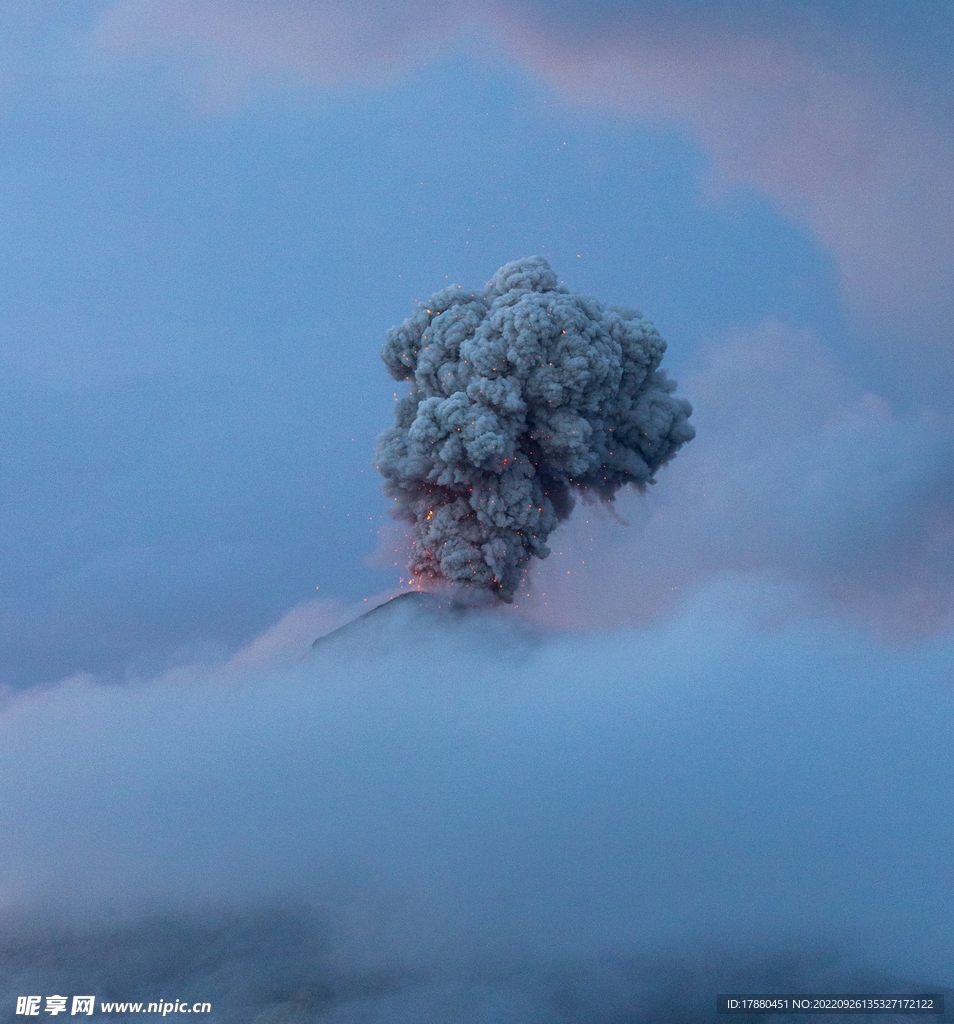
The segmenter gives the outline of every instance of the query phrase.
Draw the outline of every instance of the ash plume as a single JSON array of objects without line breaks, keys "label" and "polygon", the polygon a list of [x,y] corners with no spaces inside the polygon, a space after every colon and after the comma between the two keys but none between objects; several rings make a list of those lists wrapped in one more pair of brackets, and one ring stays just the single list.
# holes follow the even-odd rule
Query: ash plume
[{"label": "ash plume", "polygon": [[393,515],[414,527],[409,569],[417,577],[473,585],[510,602],[528,561],[550,555],[546,540],[558,523],[568,517],[579,494],[609,501],[627,484],[642,489],[695,433],[688,421],[692,405],[672,395],[676,386],[659,367],[666,345],[651,323],[634,310],[610,307],[562,288],[545,258],[529,257],[503,266],[483,291],[465,292],[455,286],[437,292],[400,326],[388,330],[382,357],[394,379],[411,382],[412,391],[396,404],[396,426],[379,436],[375,461],[385,480],[385,491],[398,502]]}]

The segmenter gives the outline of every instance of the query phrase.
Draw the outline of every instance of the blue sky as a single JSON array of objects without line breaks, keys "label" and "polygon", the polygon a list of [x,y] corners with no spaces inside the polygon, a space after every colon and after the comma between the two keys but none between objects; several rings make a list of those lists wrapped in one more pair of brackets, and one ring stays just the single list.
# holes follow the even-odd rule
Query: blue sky
[{"label": "blue sky", "polygon": [[[218,762],[176,747],[183,777],[262,771],[262,787],[233,799],[280,830],[298,811],[274,797],[300,757],[323,757],[325,734],[299,743],[292,720],[300,679],[286,666],[316,635],[402,585],[401,540],[372,462],[375,437],[391,424],[394,386],[379,358],[385,331],[445,284],[480,287],[508,260],[543,254],[570,289],[641,309],[669,343],[665,365],[693,405],[697,435],[645,494],[623,495],[614,512],[584,504],[554,536],[506,621],[550,638],[522,679],[533,697],[518,709],[488,711],[487,734],[527,750],[514,764],[545,803],[560,791],[538,780],[551,755],[533,737],[572,730],[575,685],[592,696],[594,723],[619,701],[635,716],[644,686],[708,679],[723,730],[740,691],[771,705],[773,686],[796,686],[811,721],[824,722],[826,687],[847,730],[852,705],[891,741],[891,756],[856,747],[830,764],[827,740],[791,741],[792,786],[808,802],[835,778],[836,803],[886,806],[892,835],[874,872],[893,899],[915,901],[896,949],[873,923],[871,956],[936,977],[951,918],[940,891],[950,844],[932,831],[916,854],[902,842],[905,800],[950,819],[950,750],[916,741],[918,722],[949,722],[954,589],[954,405],[951,394],[954,275],[954,16],[951,5],[822,1],[787,5],[516,0],[335,5],[318,0],[93,0],[69,5],[8,3],[0,18],[0,684],[13,694],[2,729],[24,716],[55,732],[75,702],[105,744],[104,762],[85,747],[61,764],[52,753],[7,764],[11,787],[36,795],[31,771],[66,779],[48,798],[11,802],[4,812],[12,835],[45,835],[37,821],[70,805],[78,785],[102,803],[128,764],[132,785],[199,822],[207,804],[162,772],[159,746],[143,760],[111,731],[145,734],[156,701],[160,736],[176,734],[179,693],[218,738]],[[262,834],[243,847],[232,882],[197,867],[195,888],[175,877],[173,853],[146,855],[149,815],[117,810],[113,827],[132,829],[126,847],[100,849],[103,906],[140,886],[188,901],[241,888],[245,869],[277,892],[313,853],[307,828],[283,845]],[[705,774],[724,775],[727,806],[770,814],[773,798],[716,752],[678,751],[641,763],[624,740],[588,738],[576,750],[582,778],[600,781],[640,763],[686,817],[659,811],[663,829],[705,833]],[[333,799],[363,793],[362,836],[385,835],[394,823],[378,806],[400,759],[372,757],[377,740],[349,715],[346,679],[330,726],[356,767]],[[461,761],[424,832],[448,818],[447,872],[477,877],[500,866],[487,849],[468,860],[458,808],[487,764]],[[712,886],[763,885],[768,910],[748,925],[768,928],[799,895],[763,849]],[[216,680],[239,687],[238,728],[248,730],[273,692],[281,712],[265,731],[275,754],[245,763],[219,736],[233,719]],[[395,728],[431,765],[459,711],[452,697]],[[592,646],[605,642],[619,663],[641,665],[658,643],[683,669],[647,667],[624,699]],[[77,833],[77,854],[50,847],[29,893],[68,890],[88,842]],[[373,870],[414,890],[419,832],[400,826],[401,856],[379,853]],[[676,695],[649,714],[703,729],[705,700]],[[848,833],[833,826],[809,859],[835,886],[846,877],[834,849]],[[219,819],[186,843],[193,866],[230,841]],[[8,895],[25,875],[28,844],[10,842],[0,889]],[[548,727],[533,702],[563,656],[567,665]],[[426,702],[403,655],[392,664],[399,701]],[[566,838],[569,820],[558,811],[520,855],[531,865],[551,833]],[[677,859],[662,892],[701,871],[700,852]],[[336,817],[320,856],[361,844]],[[427,787],[414,775],[399,799],[426,819]],[[685,927],[694,934],[716,928],[719,894]],[[358,705],[387,719],[394,693],[360,695]],[[865,921],[864,893],[849,884],[846,918]],[[902,764],[896,791],[864,781],[872,757],[884,781]],[[567,885],[598,886],[590,869],[566,862]],[[616,835],[629,818],[608,809],[594,834]],[[922,886],[902,880],[915,860],[928,864]],[[626,874],[626,857],[614,846],[606,871]],[[899,949],[919,931],[928,936],[906,961]],[[448,896],[441,912],[452,916],[473,900]],[[430,651],[423,676],[430,687],[441,659]],[[813,924],[824,931],[838,915],[819,910]],[[310,801],[332,799],[305,782]]]},{"label": "blue sky", "polygon": [[[858,107],[858,135],[885,87],[907,72],[911,122],[935,113],[928,67],[882,68],[884,52],[871,26],[843,11],[852,60],[846,69],[819,58],[811,96],[792,95],[788,72],[766,89],[763,67],[734,69],[724,106],[760,108],[733,133],[723,110],[705,110],[710,68],[699,57],[678,104],[632,76],[618,56],[605,60],[622,82],[609,98],[595,92],[587,65],[641,13],[607,6],[572,54],[546,50],[572,45],[571,10],[516,9],[430,48],[422,31],[428,9],[409,8],[405,20],[414,45],[380,53],[365,39],[375,8],[357,9],[337,29],[359,57],[362,44],[383,69],[367,83],[340,39],[341,64],[293,48],[291,26],[325,32],[322,5],[262,4],[252,27],[273,42],[264,58],[232,37],[243,5],[196,5],[191,21],[174,4],[88,5],[70,19],[24,12],[3,98],[3,289],[4,543],[2,660],[5,683],[19,687],[77,670],[120,670],[131,661],[207,647],[234,648],[298,603],[317,595],[351,601],[397,583],[393,565],[371,565],[385,508],[370,463],[374,437],[388,423],[391,386],[376,357],[385,331],[443,283],[478,286],[511,257],[543,253],[571,288],[642,308],[670,342],[668,366],[677,379],[715,357],[728,337],[774,325],[811,333],[812,342],[838,361],[846,383],[913,415],[928,401],[944,416],[945,316],[904,328],[906,287],[872,325],[866,289],[880,289],[883,266],[857,266],[857,216],[877,216],[884,199],[873,189],[859,215],[854,166],[817,169],[817,181],[788,181],[787,164],[843,161],[882,140],[841,139],[847,155],[828,152],[799,105],[813,100],[830,119],[832,74]],[[713,6],[679,45],[690,52],[700,31],[766,37],[788,63],[809,60],[800,48],[813,23],[747,26]],[[672,17],[648,7],[646,36],[668,55]],[[798,108],[775,142],[756,117],[781,116]],[[758,400],[749,381],[719,404],[739,408]],[[709,410],[687,390],[703,426]],[[599,26],[623,22],[614,37]]]}]

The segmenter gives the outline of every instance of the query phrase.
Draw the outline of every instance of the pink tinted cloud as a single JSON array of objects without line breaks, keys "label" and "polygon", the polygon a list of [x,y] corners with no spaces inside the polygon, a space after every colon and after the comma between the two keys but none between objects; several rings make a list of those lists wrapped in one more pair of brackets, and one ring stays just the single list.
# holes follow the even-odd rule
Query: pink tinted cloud
[{"label": "pink tinted cloud", "polygon": [[878,71],[879,55],[864,52],[839,29],[797,15],[754,23],[733,15],[697,16],[691,6],[634,7],[599,23],[581,12],[571,23],[543,3],[529,7],[514,0],[423,0],[397,5],[371,0],[344,5],[316,0],[116,0],[100,18],[97,42],[113,50],[159,47],[199,51],[210,95],[259,75],[293,75],[312,83],[381,82],[415,62],[440,53],[455,36],[478,29],[495,37],[514,57],[570,100],[589,107],[687,124],[706,146],[725,180],[761,188],[789,213],[802,218],[836,256],[846,295],[869,330],[871,343],[889,353],[896,340],[879,329],[881,316],[903,314],[908,335],[944,360],[954,316],[954,134],[948,122],[929,115],[926,96]]},{"label": "pink tinted cloud", "polygon": [[833,59],[831,46],[813,53],[809,37],[780,30],[725,29],[683,20],[677,26],[658,18],[629,19],[585,36],[545,19],[511,16],[510,29],[501,35],[517,59],[533,69],[569,99],[582,105],[689,124],[707,148],[726,181],[755,186],[773,198],[785,211],[804,219],[819,239],[836,255],[846,294],[868,325],[885,312],[904,310],[909,331],[947,345],[952,321],[954,281],[954,137],[950,124],[932,119],[914,95],[857,60]]},{"label": "pink tinted cloud", "polygon": [[459,25],[465,4],[459,0],[390,4],[372,0],[360,0],[346,5],[302,0],[117,0],[103,13],[96,30],[96,42],[111,50],[146,50],[158,48],[192,51],[206,70],[199,76],[213,95],[257,76],[292,75],[312,84],[325,85],[351,81],[370,85],[388,80],[398,71],[447,42]]},{"label": "pink tinted cloud", "polygon": [[714,579],[728,575],[775,581],[812,604],[838,608],[857,621],[891,636],[923,635],[954,626],[954,419],[925,412],[898,416],[883,398],[862,392],[814,335],[771,323],[711,347],[703,366],[679,385],[693,399],[698,436],[647,492],[617,502],[616,519],[597,508],[582,506],[550,542],[555,554],[535,567],[522,611],[539,621],[589,627],[650,621]]}]

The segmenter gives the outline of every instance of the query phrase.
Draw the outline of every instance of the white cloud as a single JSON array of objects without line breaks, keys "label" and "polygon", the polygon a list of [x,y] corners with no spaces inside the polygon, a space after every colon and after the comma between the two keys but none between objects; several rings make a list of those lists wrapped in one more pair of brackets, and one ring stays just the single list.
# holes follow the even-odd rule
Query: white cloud
[{"label": "white cloud", "polygon": [[954,622],[954,577],[951,572],[954,539],[954,421],[926,411],[897,415],[884,398],[863,392],[815,335],[770,322],[754,332],[742,333],[710,348],[698,370],[680,383],[680,392],[692,399],[698,435],[648,494],[618,500],[616,510],[629,526],[585,506],[553,537],[554,556],[536,565],[524,609],[530,616],[566,625],[645,621],[669,608],[689,590],[723,573],[753,574],[803,588],[800,602],[823,603],[894,637],[948,629]]},{"label": "white cloud", "polygon": [[6,921],[55,915],[74,922],[151,910],[235,909],[270,900],[316,903],[385,955],[389,949],[417,962],[519,948],[534,956],[590,956],[721,936],[767,935],[772,943],[833,941],[886,969],[928,972],[941,981],[954,933],[947,856],[950,815],[935,797],[951,779],[952,694],[941,668],[950,657],[950,638],[892,653],[863,637],[814,620],[764,632],[736,607],[745,585],[715,585],[666,625],[586,637],[527,638],[506,617],[475,613],[452,624],[414,614],[383,616],[310,654],[306,635],[262,658],[240,657],[218,668],[181,669],[125,687],[79,678],[11,699],[0,714],[0,884]]},{"label": "white cloud", "polygon": [[947,346],[954,310],[951,304],[954,245],[954,184],[948,170],[954,158],[949,125],[918,92],[880,73],[876,52],[861,62],[847,38],[839,60],[832,57],[833,44],[814,50],[788,23],[756,30],[734,25],[638,16],[581,36],[543,19],[516,18],[504,37],[515,55],[576,103],[658,119],[673,119],[688,124],[706,146],[727,181],[755,186],[774,199],[784,211],[805,220],[822,243],[836,255],[846,296],[868,331],[868,343],[888,354],[899,339],[879,318],[904,310],[907,346],[916,338],[937,358]]}]

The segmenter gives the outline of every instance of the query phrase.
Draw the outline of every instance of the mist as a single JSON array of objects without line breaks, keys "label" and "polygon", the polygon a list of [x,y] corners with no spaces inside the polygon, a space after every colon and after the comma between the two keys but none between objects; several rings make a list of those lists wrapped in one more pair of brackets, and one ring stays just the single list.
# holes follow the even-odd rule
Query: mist
[{"label": "mist", "polygon": [[213,1002],[214,1020],[541,1021],[710,1019],[718,986],[848,990],[949,985],[954,908],[950,885],[951,806],[938,798],[954,784],[949,638],[893,650],[830,622],[806,620],[772,631],[754,610],[772,602],[770,586],[726,578],[711,585],[664,625],[583,635],[549,632],[520,620],[510,610],[445,613],[396,604],[310,647],[325,608],[305,608],[225,664],[188,667],[120,686],[83,675],[9,699],[0,718],[0,862],[7,1008],[20,991],[102,990],[101,999],[194,997]]}]

